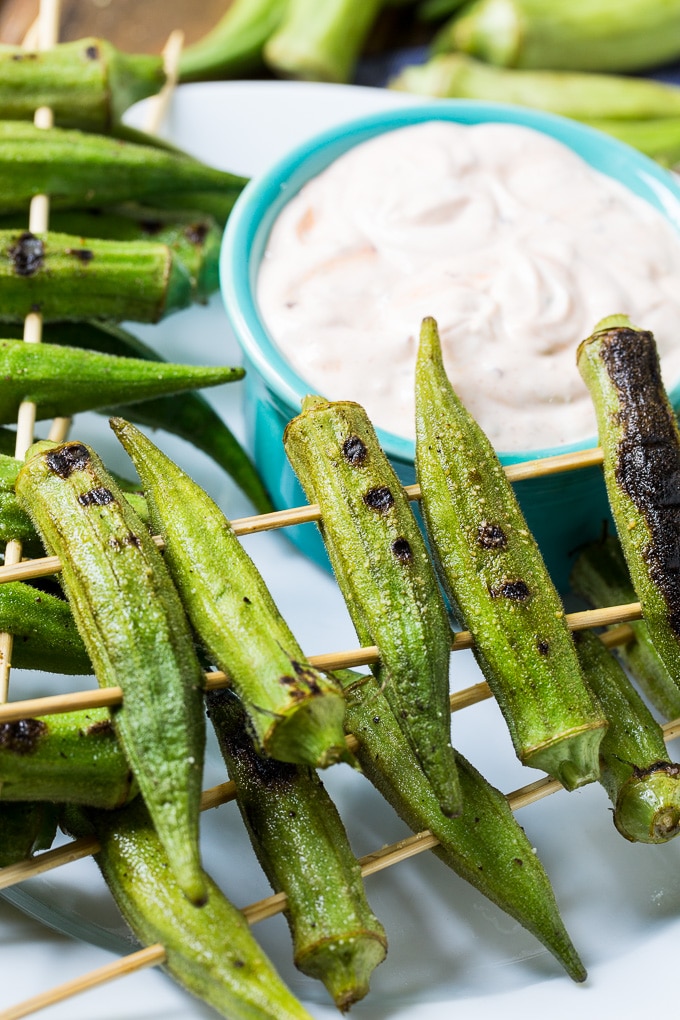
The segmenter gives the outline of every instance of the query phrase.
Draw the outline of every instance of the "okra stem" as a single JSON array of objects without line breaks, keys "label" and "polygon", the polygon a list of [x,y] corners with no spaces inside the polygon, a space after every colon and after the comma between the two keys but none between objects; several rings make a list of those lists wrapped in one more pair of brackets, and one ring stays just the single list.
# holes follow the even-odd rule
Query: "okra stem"
[{"label": "okra stem", "polygon": [[585,683],[561,602],[500,463],[488,439],[463,406],[445,374],[436,322],[432,319],[423,320],[416,370],[416,473],[421,486],[421,508],[441,575],[459,620],[474,635],[474,654],[504,714],[519,761],[555,776],[569,790],[596,779],[599,772],[598,750],[607,721]]}]

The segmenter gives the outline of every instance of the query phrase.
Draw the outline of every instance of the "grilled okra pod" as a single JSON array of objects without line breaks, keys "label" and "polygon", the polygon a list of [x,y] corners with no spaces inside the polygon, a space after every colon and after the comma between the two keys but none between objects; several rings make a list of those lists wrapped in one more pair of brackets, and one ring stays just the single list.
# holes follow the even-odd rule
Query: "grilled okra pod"
[{"label": "grilled okra pod", "polygon": [[278,28],[288,5],[288,0],[232,0],[225,13],[208,33],[182,50],[178,66],[178,75],[180,83],[237,77],[261,68],[263,64],[263,47],[270,35]]},{"label": "grilled okra pod", "polygon": [[444,602],[419,528],[403,488],[382,449],[364,409],[354,402],[328,402],[316,397],[306,397],[301,414],[288,423],[284,436],[284,448],[310,503],[317,503],[321,510],[320,532],[360,641],[378,646],[380,660],[375,670],[403,730],[435,790],[444,814],[457,815],[461,809],[455,761],[450,741],[449,668],[452,637]]},{"label": "grilled okra pod", "polygon": [[57,126],[107,133],[120,121],[124,112],[133,104],[160,91],[166,81],[161,55],[123,53],[106,40],[98,38],[84,38],[74,42],[62,43],[43,51],[34,51],[18,46],[0,46],[0,120],[32,120],[36,109],[43,106],[52,109]]},{"label": "grilled okra pod", "polygon": [[589,683],[604,708],[609,724],[600,748],[602,766],[600,779],[614,807],[613,818],[617,830],[630,842],[665,843],[680,832],[680,765],[672,762],[668,755],[661,728],[613,655],[593,633],[585,631],[576,635],[578,654]]},{"label": "grilled okra pod", "polygon": [[431,789],[411,750],[403,740],[399,726],[376,679],[349,671],[336,673],[346,691],[346,727],[358,743],[355,753],[364,774],[414,832],[419,833],[429,829],[440,842],[433,851],[445,864],[528,930],[551,952],[575,981],[584,981],[586,973],[562,921],[549,878],[523,829],[516,820],[504,795],[495,788],[459,753],[455,752],[462,791],[463,813],[454,820],[443,816]]},{"label": "grilled okra pod", "polygon": [[10,802],[25,802],[42,801],[61,804],[73,803],[106,809],[119,808],[136,794],[137,788],[126,759],[115,736],[108,709],[70,712],[0,724],[0,800]]},{"label": "grilled okra pod", "polygon": [[[601,541],[589,544],[578,554],[571,572],[570,580],[572,591],[596,608],[624,605],[636,602],[637,598],[618,538],[612,534]],[[645,696],[666,720],[680,718],[680,689],[673,680],[658,653],[644,619],[627,623],[631,635],[622,643],[616,643],[615,653]]]},{"label": "grilled okra pod", "polygon": [[45,802],[19,803],[0,803],[0,868],[8,867],[23,861],[39,850],[49,849],[56,833],[58,812],[54,805]]},{"label": "grilled okra pod", "polygon": [[65,827],[75,836],[95,835],[100,845],[95,860],[125,920],[138,940],[144,945],[161,944],[166,952],[162,968],[188,991],[210,1005],[228,1020],[311,1020],[310,1015],[286,987],[271,963],[257,944],[242,913],[231,904],[213,881],[205,874],[206,903],[198,909],[183,896],[169,866],[169,861],[141,800],[137,799],[118,811],[71,809],[64,818]]},{"label": "grilled okra pod", "polygon": [[23,582],[7,582],[0,585],[0,632],[13,634],[14,638],[12,653],[12,665],[17,668],[73,675],[87,675],[93,673],[89,656],[78,632],[68,603],[62,598]]},{"label": "grilled okra pod", "polygon": [[586,685],[558,595],[493,448],[453,391],[444,369],[437,327],[433,319],[423,320],[416,370],[416,470],[421,488],[421,506],[435,556],[440,565],[442,579],[460,621],[473,634],[475,656],[503,712],[520,761],[555,776],[570,790],[597,778],[599,770],[598,748],[606,726],[604,715]]},{"label": "grilled okra pod", "polygon": [[260,752],[282,760],[325,767],[346,755],[343,725],[344,701],[337,683],[311,666],[275,604],[265,582],[220,509],[207,494],[133,425],[115,417],[111,427],[131,458],[142,481],[154,530],[164,537],[164,558],[180,593],[189,619],[208,653],[227,675],[246,706],[249,728]]},{"label": "grilled okra pod", "polygon": [[341,818],[316,772],[311,768],[260,758],[247,732],[244,710],[237,697],[227,690],[207,693],[208,714],[214,728],[231,780],[235,783],[237,803],[259,861],[275,892],[287,894],[286,915],[293,941],[295,966],[307,975],[323,982],[341,1013],[368,994],[371,973],[385,958],[387,945],[384,929],[369,907],[358,862],[351,849]]},{"label": "grilled okra pod", "polygon": [[628,569],[652,640],[674,682],[680,687],[680,590],[677,583],[678,551],[680,547],[680,518],[677,511],[680,470],[680,431],[663,384],[657,348],[652,333],[633,327],[624,316],[614,316],[599,323],[592,335],[580,344],[577,354],[579,370],[591,394],[597,417],[599,441],[603,454],[604,476],[612,514]]},{"label": "grilled okra pod", "polygon": [[207,892],[198,848],[198,824],[205,731],[203,700],[204,677],[183,610],[157,547],[94,452],[80,442],[58,444],[42,441],[33,445],[17,478],[16,492],[40,531],[46,547],[63,561],[61,577],[77,626],[90,657],[98,683],[103,687],[121,686],[124,704],[112,714],[115,730],[167,852],[179,883],[190,900],[200,903]]},{"label": "grilled okra pod", "polygon": [[0,374],[3,384],[0,394],[0,422],[7,423],[15,421],[20,403],[25,399],[35,401],[40,419],[58,415],[69,416],[76,413],[180,391],[227,383],[241,379],[244,373],[241,367],[194,366],[127,358],[52,344],[27,344],[19,340],[0,340]]},{"label": "grilled okra pod", "polygon": [[[212,167],[179,151],[56,127],[47,132],[29,123],[16,121],[0,121],[0,213],[27,209],[34,194],[49,194],[51,209],[107,206],[136,199],[153,203],[158,196],[204,192],[236,197],[247,182],[244,178]],[[194,207],[187,197],[185,208]]]}]

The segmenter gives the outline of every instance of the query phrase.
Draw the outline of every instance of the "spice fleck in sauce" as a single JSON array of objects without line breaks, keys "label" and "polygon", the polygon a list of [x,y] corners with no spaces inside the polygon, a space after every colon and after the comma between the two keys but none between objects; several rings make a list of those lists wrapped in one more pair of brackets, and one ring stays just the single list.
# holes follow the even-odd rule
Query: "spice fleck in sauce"
[{"label": "spice fleck in sauce", "polygon": [[505,124],[462,125],[446,122],[430,122],[392,131],[352,149],[304,187],[283,210],[273,228],[258,281],[259,308],[273,338],[312,390],[330,399],[354,399],[363,404],[375,425],[402,436],[414,437],[414,366],[421,319],[431,315],[438,321],[447,371],[460,397],[498,449],[508,451],[546,447],[597,435],[591,402],[576,367],[576,348],[602,317],[621,313],[656,336],[667,386],[680,379],[680,236],[660,213],[612,179],[597,172],[561,143],[529,128]]}]

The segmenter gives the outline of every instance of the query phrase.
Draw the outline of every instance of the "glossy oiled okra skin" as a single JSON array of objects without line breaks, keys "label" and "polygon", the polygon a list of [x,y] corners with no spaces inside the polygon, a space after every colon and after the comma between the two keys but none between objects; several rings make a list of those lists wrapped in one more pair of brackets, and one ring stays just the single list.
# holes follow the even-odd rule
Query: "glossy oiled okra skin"
[{"label": "glossy oiled okra skin", "polygon": [[62,562],[61,579],[100,687],[121,686],[124,705],[112,714],[115,730],[183,889],[191,900],[199,903],[206,893],[198,846],[198,824],[205,732],[203,696],[204,679],[181,603],[154,542],[92,450],[77,441],[58,445],[44,441],[33,445],[17,480],[17,494],[39,529],[47,549],[58,555]]},{"label": "glossy oiled okra skin", "polygon": [[281,760],[326,767],[346,754],[343,725],[344,701],[337,683],[311,666],[278,609],[262,577],[220,509],[204,491],[135,427],[119,418],[113,418],[111,426],[134,463],[146,494],[153,529],[164,537],[164,558],[179,590],[192,625],[211,658],[227,675],[246,707],[249,728],[260,751]]},{"label": "glossy oiled okra skin", "polygon": [[444,814],[456,815],[461,808],[454,756],[450,741],[449,666],[452,637],[445,607],[421,533],[405,493],[379,442],[365,411],[355,402],[328,402],[317,397],[307,397],[301,414],[288,423],[284,437],[286,453],[310,502],[318,504],[321,510],[320,530],[338,582],[361,643],[377,645],[381,659],[375,669],[401,727],[431,781]]},{"label": "glossy oiled okra skin", "polygon": [[415,833],[431,830],[440,843],[433,852],[448,866],[521,924],[546,946],[575,981],[585,980],[586,973],[562,921],[549,879],[532,845],[511,811],[505,796],[496,789],[457,751],[456,757],[462,792],[463,812],[458,819],[445,818],[415,757],[403,739],[399,726],[375,678],[344,671],[337,674],[345,689],[347,705],[346,726],[358,743],[355,754],[365,775]]},{"label": "glossy oiled okra skin", "polygon": [[228,691],[208,692],[208,711],[231,778],[236,786],[236,798],[256,854],[275,892],[286,892],[286,914],[293,942],[295,964],[302,972],[323,982],[342,1013],[368,993],[371,972],[385,957],[387,944],[384,929],[369,907],[358,862],[351,850],[341,818],[316,772],[307,766],[298,766],[260,757],[246,731],[244,711],[237,698]]},{"label": "glossy oiled okra skin", "polygon": [[568,790],[593,780],[599,773],[598,747],[607,724],[603,714],[585,683],[560,600],[502,468],[489,441],[459,401],[445,373],[436,323],[432,318],[423,321],[416,371],[416,471],[420,484],[423,515],[440,571],[462,625],[469,629],[475,641],[475,655],[506,719],[517,755],[523,763],[555,775]]},{"label": "glossy oiled okra skin", "polygon": [[593,633],[585,631],[576,635],[578,653],[588,681],[604,708],[609,724],[600,748],[602,766],[600,779],[614,807],[613,818],[617,829],[627,840],[651,843],[663,843],[676,836],[680,830],[680,765],[672,762],[667,752],[662,730],[612,654]]},{"label": "glossy oiled okra skin", "polygon": [[144,945],[161,944],[165,951],[164,969],[187,990],[210,1005],[228,1020],[311,1020],[310,1015],[285,986],[271,963],[255,941],[244,918],[209,877],[205,874],[206,900],[201,908],[191,904],[182,893],[172,873],[167,856],[151,823],[143,803],[138,799],[119,811],[70,811],[65,819],[66,827],[76,836],[95,835],[100,845],[95,859],[123,916],[137,938]]},{"label": "glossy oiled okra skin", "polygon": [[678,584],[678,562],[680,555],[680,431],[663,383],[655,340],[650,332],[632,327],[622,316],[604,320],[578,348],[578,367],[592,397],[597,416],[599,441],[603,454],[604,476],[612,514],[627,566],[652,640],[675,683],[680,685],[680,588]]}]

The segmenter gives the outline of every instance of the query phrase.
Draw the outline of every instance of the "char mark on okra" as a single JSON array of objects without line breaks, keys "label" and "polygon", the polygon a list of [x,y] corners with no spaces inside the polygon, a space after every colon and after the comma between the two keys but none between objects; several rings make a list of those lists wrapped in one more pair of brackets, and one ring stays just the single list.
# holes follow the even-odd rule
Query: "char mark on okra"
[{"label": "char mark on okra", "polygon": [[345,441],[342,448],[344,457],[351,466],[360,466],[365,462],[368,452],[367,448],[361,438],[355,435],[351,435]]},{"label": "char mark on okra", "polygon": [[394,505],[394,497],[387,486],[380,486],[367,491],[364,496],[364,501],[367,506],[378,513],[385,513],[391,509]]},{"label": "char mark on okra", "polygon": [[35,751],[40,739],[47,729],[45,723],[40,720],[32,718],[27,718],[0,725],[0,748],[18,755],[29,755]]},{"label": "char mark on okra", "polygon": [[44,261],[44,242],[29,231],[25,231],[19,235],[15,244],[10,247],[8,251],[15,273],[19,276],[31,276],[42,268]]},{"label": "char mark on okra", "polygon": [[115,501],[115,498],[111,490],[105,487],[96,487],[78,496],[78,501],[81,505],[86,506],[94,505],[99,506],[103,506]]},{"label": "char mark on okra", "polygon": [[79,443],[71,443],[50,451],[46,455],[46,461],[49,468],[53,473],[65,479],[69,478],[74,471],[81,470],[87,466],[90,460],[90,454],[86,447]]}]

